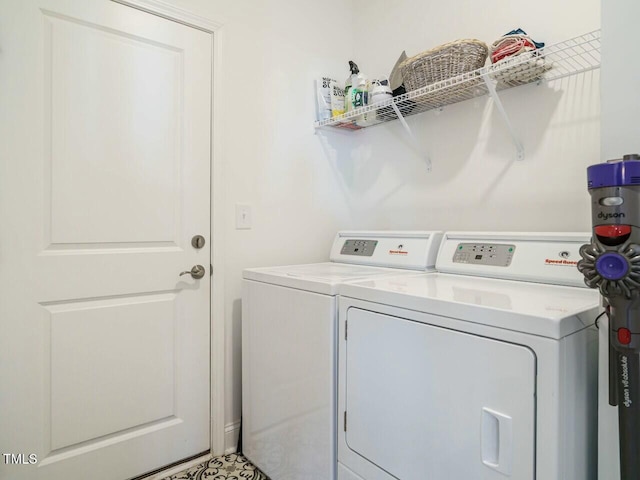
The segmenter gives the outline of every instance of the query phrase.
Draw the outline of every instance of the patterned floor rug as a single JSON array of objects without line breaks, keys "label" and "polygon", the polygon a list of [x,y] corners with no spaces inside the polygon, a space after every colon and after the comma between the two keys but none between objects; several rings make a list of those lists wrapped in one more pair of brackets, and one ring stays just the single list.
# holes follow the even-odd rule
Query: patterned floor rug
[{"label": "patterned floor rug", "polygon": [[162,480],[268,480],[268,477],[263,474],[244,457],[239,454],[229,454],[223,456],[215,457],[205,463],[199,464],[189,469],[173,475]]}]

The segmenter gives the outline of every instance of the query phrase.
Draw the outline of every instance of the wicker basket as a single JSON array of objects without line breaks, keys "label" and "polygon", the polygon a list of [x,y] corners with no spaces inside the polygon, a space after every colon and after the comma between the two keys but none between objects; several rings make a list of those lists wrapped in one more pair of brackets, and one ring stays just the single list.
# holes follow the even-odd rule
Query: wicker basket
[{"label": "wicker basket", "polygon": [[539,54],[539,50],[536,50],[505,58],[494,64],[489,68],[490,76],[496,80],[499,88],[514,87],[543,79],[546,72],[552,68],[552,63],[546,61],[545,57]]},{"label": "wicker basket", "polygon": [[456,41],[439,46],[410,58],[406,59],[400,66],[406,91],[415,90],[430,84],[481,68],[484,64],[488,55],[488,48],[485,43],[474,39],[467,39]]}]

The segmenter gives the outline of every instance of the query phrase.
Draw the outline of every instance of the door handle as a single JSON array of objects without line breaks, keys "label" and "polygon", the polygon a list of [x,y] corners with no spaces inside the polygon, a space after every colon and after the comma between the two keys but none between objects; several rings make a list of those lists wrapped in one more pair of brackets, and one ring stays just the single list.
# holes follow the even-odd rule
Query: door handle
[{"label": "door handle", "polygon": [[513,443],[512,418],[506,415],[487,408],[482,408],[481,456],[483,464],[507,476],[511,476],[513,451]]},{"label": "door handle", "polygon": [[179,276],[183,276],[184,275],[189,274],[195,279],[200,279],[204,277],[205,273],[205,269],[206,268],[201,265],[194,265],[191,270],[187,271],[184,271],[179,274]]}]

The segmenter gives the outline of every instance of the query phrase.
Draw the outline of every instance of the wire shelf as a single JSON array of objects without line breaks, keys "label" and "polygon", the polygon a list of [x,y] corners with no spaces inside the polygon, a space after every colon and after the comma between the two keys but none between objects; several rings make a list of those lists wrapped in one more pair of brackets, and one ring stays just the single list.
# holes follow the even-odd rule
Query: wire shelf
[{"label": "wire shelf", "polygon": [[600,29],[560,43],[524,54],[508,58],[495,64],[423,87],[380,103],[357,108],[347,113],[326,120],[314,122],[317,129],[327,127],[356,130],[398,119],[398,113],[405,117],[435,109],[491,93],[488,81],[495,85],[495,90],[499,91],[535,82],[550,81],[600,68]]}]

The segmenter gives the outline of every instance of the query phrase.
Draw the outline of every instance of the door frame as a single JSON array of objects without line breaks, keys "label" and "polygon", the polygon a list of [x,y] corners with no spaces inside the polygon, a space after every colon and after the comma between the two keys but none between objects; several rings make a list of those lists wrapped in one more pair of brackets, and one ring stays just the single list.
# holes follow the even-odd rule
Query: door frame
[{"label": "door frame", "polygon": [[210,440],[211,456],[225,454],[225,313],[223,253],[224,239],[223,205],[222,156],[220,126],[221,110],[221,70],[223,26],[226,22],[222,19],[212,19],[198,15],[160,0],[109,0],[206,32],[211,36],[212,48],[212,84],[210,169],[211,173],[210,184],[210,209],[211,213],[210,252],[212,271],[210,300]]}]

